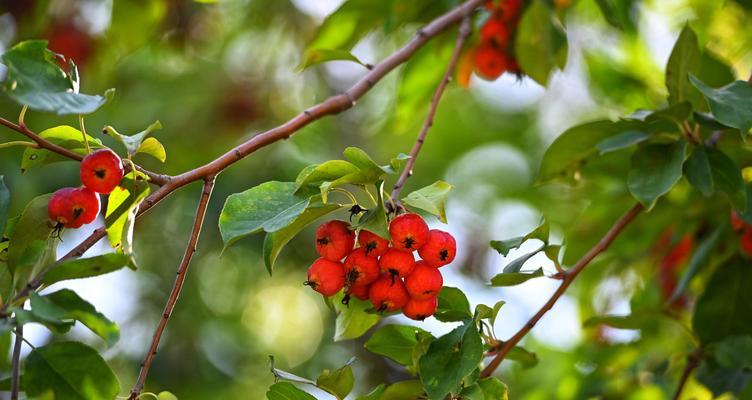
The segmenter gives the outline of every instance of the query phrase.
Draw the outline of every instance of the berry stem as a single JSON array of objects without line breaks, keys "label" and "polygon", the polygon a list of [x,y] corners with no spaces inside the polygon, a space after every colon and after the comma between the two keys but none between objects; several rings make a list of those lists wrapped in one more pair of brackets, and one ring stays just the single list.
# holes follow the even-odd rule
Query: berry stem
[{"label": "berry stem", "polygon": [[79,122],[86,150],[87,155],[91,153],[91,149],[88,140],[88,136],[86,132],[83,114],[79,114]]},{"label": "berry stem", "polygon": [[394,205],[395,210],[402,208],[398,198],[401,191],[407,179],[412,175],[415,162],[430,129],[433,124],[439,103],[443,94],[451,79],[467,38],[471,32],[471,20],[469,14],[464,17],[460,26],[455,46],[444,75],[438,85],[434,93],[429,107],[429,111],[415,142],[411,150],[406,164],[400,176],[394,186],[391,196],[391,200]]},{"label": "berry stem", "polygon": [[20,385],[20,354],[23,341],[23,325],[19,323],[15,329],[15,340],[12,357],[11,391],[10,398],[12,400],[18,400]]},{"label": "berry stem", "polygon": [[496,355],[486,367],[481,372],[480,377],[483,378],[491,376],[507,355],[526,334],[529,333],[536,324],[554,305],[578,275],[594,258],[607,249],[629,223],[630,223],[643,211],[644,207],[639,203],[635,205],[620,218],[614,224],[598,243],[592,248],[568,271],[563,276],[562,283],[557,289],[551,297],[539,310],[517,333],[508,340],[504,342]]}]

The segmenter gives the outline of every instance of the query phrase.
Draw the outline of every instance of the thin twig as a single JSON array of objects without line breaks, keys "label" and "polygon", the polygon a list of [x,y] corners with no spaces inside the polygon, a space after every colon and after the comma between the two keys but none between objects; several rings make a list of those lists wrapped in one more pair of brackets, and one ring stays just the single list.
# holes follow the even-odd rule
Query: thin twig
[{"label": "thin twig", "polygon": [[506,341],[496,355],[481,373],[480,377],[488,377],[496,370],[506,356],[527,333],[529,333],[536,324],[554,305],[572,283],[577,276],[594,258],[607,249],[610,245],[628,224],[636,218],[644,208],[640,203],[634,206],[618,220],[614,224],[601,240],[582,257],[575,265],[575,266],[564,274],[561,285],[557,289],[551,297],[540,309],[516,334]]},{"label": "thin twig", "polygon": [[10,396],[11,400],[18,400],[20,385],[20,356],[23,339],[23,325],[19,324],[15,330],[15,340],[12,358],[12,369],[11,390],[11,394]]},{"label": "thin twig", "polygon": [[406,181],[413,173],[413,167],[419,152],[434,121],[438,106],[445,89],[451,80],[457,63],[460,57],[462,49],[467,38],[471,32],[471,20],[468,14],[463,20],[460,26],[455,46],[446,70],[433,95],[430,104],[428,114],[423,124],[415,142],[409,154],[409,158],[402,172],[394,186],[391,197],[397,207],[399,202],[398,197]]},{"label": "thin twig", "polygon": [[16,146],[23,146],[33,148],[39,148],[39,145],[33,142],[21,141],[12,141],[8,142],[0,143],[0,149],[4,148],[8,148]]},{"label": "thin twig", "polygon": [[141,368],[138,378],[130,394],[130,399],[136,399],[142,390],[152,362],[156,354],[162,336],[181,292],[192,257],[195,253],[201,230],[206,214],[207,207],[215,184],[215,177],[212,176],[205,179],[199,202],[197,208],[192,231],[181,262],[178,268],[176,279],[169,297],[167,301],[159,323],[155,331],[151,344],[143,362]]},{"label": "thin twig", "polygon": [[687,363],[683,371],[678,384],[677,388],[673,397],[673,400],[678,400],[692,372],[698,367],[700,362],[702,358],[702,349],[698,348],[691,353],[687,356]]}]

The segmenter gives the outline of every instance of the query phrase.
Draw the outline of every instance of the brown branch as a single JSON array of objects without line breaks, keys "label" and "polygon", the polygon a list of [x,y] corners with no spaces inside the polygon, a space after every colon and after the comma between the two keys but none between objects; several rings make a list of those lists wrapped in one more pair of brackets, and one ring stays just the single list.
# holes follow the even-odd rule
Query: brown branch
[{"label": "brown branch", "polygon": [[480,375],[482,378],[491,376],[498,367],[506,356],[527,333],[529,333],[536,324],[554,305],[572,283],[577,276],[594,258],[607,249],[610,245],[628,224],[636,218],[644,208],[639,202],[634,206],[618,220],[614,224],[601,240],[580,259],[571,270],[567,271],[564,275],[561,284],[550,298],[528,322],[513,336],[509,340],[505,341],[494,358],[483,370]]},{"label": "brown branch", "polygon": [[428,114],[423,124],[415,142],[409,154],[409,158],[402,172],[394,186],[391,197],[396,207],[399,205],[398,197],[406,181],[413,173],[413,167],[418,154],[421,149],[429,130],[432,127],[439,103],[443,94],[451,79],[465,42],[471,31],[471,20],[469,15],[467,15],[460,26],[454,49],[442,79],[438,85],[432,97]]},{"label": "brown branch", "polygon": [[130,394],[130,399],[136,399],[143,388],[151,365],[156,354],[160,340],[176,304],[183,286],[188,268],[192,258],[196,251],[198,241],[202,226],[205,219],[207,208],[215,183],[215,177],[211,176],[205,179],[199,202],[197,208],[192,231],[181,262],[178,268],[176,279],[169,297],[167,301],[159,323],[154,333],[152,341],[144,360],[141,365],[141,369],[137,380]]},{"label": "brown branch", "polygon": [[673,400],[678,400],[680,397],[683,390],[693,371],[698,367],[700,362],[702,358],[702,349],[698,348],[691,353],[687,356],[687,363],[683,371],[678,384],[677,388],[673,397]]},{"label": "brown branch", "polygon": [[23,325],[19,324],[15,329],[15,340],[12,358],[11,392],[10,399],[13,400],[18,400],[20,385],[20,356],[23,339]]},{"label": "brown branch", "polygon": [[[45,139],[30,129],[23,123],[14,123],[4,118],[0,117],[0,125],[6,126],[8,128],[24,135],[36,143],[39,147],[53,152],[76,161],[80,161],[85,157],[82,155],[74,152],[49,141]],[[151,182],[159,186],[163,185],[170,180],[169,176],[152,172],[136,166],[137,170],[147,175]],[[130,169],[130,165],[125,165],[126,171]]]}]

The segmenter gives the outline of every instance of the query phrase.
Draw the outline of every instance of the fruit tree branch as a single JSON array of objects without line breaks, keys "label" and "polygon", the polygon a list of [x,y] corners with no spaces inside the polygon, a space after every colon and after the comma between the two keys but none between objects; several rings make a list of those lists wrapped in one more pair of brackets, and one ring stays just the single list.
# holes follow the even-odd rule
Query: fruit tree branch
[{"label": "fruit tree branch", "polygon": [[[23,122],[16,124],[4,118],[0,117],[0,125],[6,126],[8,128],[24,135],[36,143],[39,148],[45,149],[76,161],[81,161],[84,157],[84,156],[49,141],[45,139],[27,127]],[[171,179],[169,176],[155,173],[136,166],[137,170],[147,175],[152,183],[161,186]],[[125,165],[126,171],[131,167],[129,165]]]},{"label": "fruit tree branch", "polygon": [[639,203],[634,206],[619,219],[614,224],[598,243],[592,248],[576,263],[572,269],[564,273],[561,284],[550,298],[528,322],[513,336],[509,340],[505,341],[494,358],[482,371],[480,376],[483,378],[491,376],[507,355],[526,334],[529,333],[536,324],[554,305],[572,283],[577,276],[594,258],[607,249],[610,245],[629,223],[633,221],[642,211],[645,208]]},{"label": "fruit tree branch", "polygon": [[10,398],[12,400],[18,400],[20,385],[20,354],[23,341],[23,325],[19,324],[15,329],[15,340],[12,357],[11,393]]},{"label": "fruit tree branch", "polygon": [[437,87],[432,97],[428,114],[423,124],[416,140],[411,150],[406,164],[402,172],[394,186],[391,196],[396,205],[399,204],[398,197],[407,179],[412,176],[414,163],[429,131],[433,124],[439,103],[443,94],[451,79],[465,42],[471,31],[471,21],[469,15],[464,18],[460,27],[455,46],[444,75]]},{"label": "fruit tree branch", "polygon": [[130,394],[130,399],[136,399],[143,388],[152,362],[156,354],[160,340],[176,304],[184,283],[187,271],[192,258],[196,251],[198,241],[202,226],[205,219],[207,208],[215,183],[215,177],[211,176],[205,179],[199,202],[197,208],[192,231],[181,262],[177,271],[177,276],[161,317],[160,321],[154,333],[151,344],[143,362],[141,368],[138,378]]}]

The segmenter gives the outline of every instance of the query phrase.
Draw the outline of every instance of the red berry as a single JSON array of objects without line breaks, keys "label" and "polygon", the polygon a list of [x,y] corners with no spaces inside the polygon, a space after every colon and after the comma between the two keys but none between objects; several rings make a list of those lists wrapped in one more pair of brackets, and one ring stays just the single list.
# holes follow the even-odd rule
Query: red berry
[{"label": "red berry", "polygon": [[356,285],[358,284],[351,286],[348,294],[357,298],[361,300],[367,300],[369,297],[369,293],[370,285]]},{"label": "red berry", "polygon": [[405,214],[395,217],[390,224],[389,229],[391,237],[391,242],[394,249],[411,252],[416,250],[422,246],[428,239],[428,233],[429,229],[423,218],[416,214]]},{"label": "red berry", "polygon": [[443,280],[442,275],[437,268],[435,268],[422,261],[418,261],[415,266],[414,270],[405,278],[405,286],[411,298],[417,300],[426,300],[431,298],[437,296],[443,285]]},{"label": "red berry", "polygon": [[349,229],[349,224],[343,221],[333,220],[323,224],[316,230],[316,249],[319,255],[324,258],[331,261],[339,261],[351,252],[354,246],[355,240],[355,233]]},{"label": "red berry", "polygon": [[404,277],[411,273],[415,265],[414,257],[412,253],[404,252],[391,248],[379,259],[379,265],[382,271],[386,274],[392,276],[392,280],[395,277]]},{"label": "red berry", "polygon": [[490,43],[486,43],[478,47],[475,52],[475,72],[482,78],[488,80],[494,80],[501,76],[506,70],[512,70],[512,63],[505,53],[498,47]]},{"label": "red berry", "polygon": [[82,160],[80,168],[80,177],[83,185],[95,192],[103,194],[109,194],[119,185],[124,173],[122,162],[119,156],[109,149],[100,149],[89,154]]},{"label": "red berry", "polygon": [[433,315],[437,309],[438,303],[437,297],[433,296],[425,300],[419,300],[412,298],[406,303],[402,310],[405,316],[412,319],[421,321]]},{"label": "red berry", "polygon": [[730,223],[733,230],[737,232],[740,232],[746,227],[744,226],[749,225],[739,216],[737,212],[733,211],[731,211],[730,216]]},{"label": "red berry", "polygon": [[365,230],[361,230],[358,236],[358,243],[360,247],[365,249],[368,256],[375,257],[379,257],[383,255],[387,250],[389,245],[389,241],[369,231]]},{"label": "red berry", "polygon": [[498,8],[499,12],[504,20],[509,21],[514,21],[519,20],[520,13],[522,6],[522,0],[503,0],[499,3]]},{"label": "red berry", "polygon": [[379,311],[395,311],[401,308],[407,303],[409,296],[402,281],[400,280],[393,280],[387,276],[383,276],[372,284],[369,290],[369,297],[375,309]]},{"label": "red berry", "polygon": [[508,25],[498,18],[490,18],[481,29],[480,33],[483,40],[487,40],[492,41],[499,46],[506,48],[510,41],[510,30]]},{"label": "red berry", "polygon": [[420,257],[430,265],[436,267],[440,267],[450,263],[454,260],[456,253],[456,242],[452,235],[443,231],[434,229],[429,232],[429,240],[418,251]]},{"label": "red berry", "polygon": [[743,250],[748,256],[752,257],[752,228],[745,228],[741,237],[741,246]]},{"label": "red berry", "polygon": [[100,200],[97,194],[85,187],[79,188],[63,188],[55,192],[50,199],[48,203],[48,216],[62,227],[69,228],[78,228],[95,220],[100,210]]},{"label": "red berry", "polygon": [[308,280],[305,284],[309,286],[318,292],[325,296],[332,296],[344,287],[345,281],[344,267],[341,263],[319,258],[308,268]]},{"label": "red berry", "polygon": [[379,278],[381,271],[380,271],[377,259],[366,255],[366,250],[363,248],[358,248],[348,255],[344,263],[346,282],[347,285],[367,285]]}]

